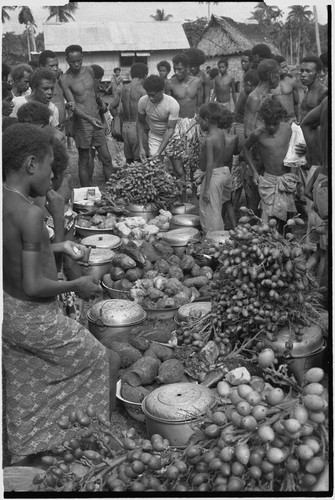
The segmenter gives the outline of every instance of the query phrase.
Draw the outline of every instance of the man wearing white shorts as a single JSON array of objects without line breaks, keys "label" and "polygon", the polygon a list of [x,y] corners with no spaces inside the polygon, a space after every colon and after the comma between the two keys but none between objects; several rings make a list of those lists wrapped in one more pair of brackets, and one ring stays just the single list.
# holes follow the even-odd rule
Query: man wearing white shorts
[{"label": "man wearing white shorts", "polygon": [[141,161],[146,161],[146,157],[144,145],[145,137],[145,126],[149,126],[148,140],[150,157],[154,156],[157,157],[162,156],[167,145],[174,133],[178,118],[180,105],[173,97],[163,93],[165,83],[162,78],[157,75],[151,75],[144,81],[143,86],[148,95],[140,97],[138,104],[138,116],[137,129],[140,147],[140,157]]}]

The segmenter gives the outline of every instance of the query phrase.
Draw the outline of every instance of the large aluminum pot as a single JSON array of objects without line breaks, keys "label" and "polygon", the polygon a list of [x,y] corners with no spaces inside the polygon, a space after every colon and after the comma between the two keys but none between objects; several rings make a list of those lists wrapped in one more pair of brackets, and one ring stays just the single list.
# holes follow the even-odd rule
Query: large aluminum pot
[{"label": "large aluminum pot", "polygon": [[182,448],[186,447],[188,441],[196,428],[204,419],[206,411],[214,406],[216,402],[214,392],[206,387],[199,384],[189,383],[176,383],[165,385],[156,389],[146,396],[142,402],[142,409],[146,417],[146,427],[148,435],[159,434],[164,438],[168,439],[172,446]]},{"label": "large aluminum pot", "polygon": [[146,313],[140,305],[132,301],[117,299],[108,299],[94,304],[87,313],[88,328],[93,335],[107,347],[108,340],[115,341],[128,341],[130,333],[133,327],[143,323],[146,318]]},{"label": "large aluminum pot", "polygon": [[81,267],[82,273],[87,276],[92,276],[100,281],[103,277],[103,276],[109,272],[109,269],[114,256],[114,251],[109,249],[101,248],[92,248],[90,254],[88,262],[77,261]]},{"label": "large aluminum pot", "polygon": [[145,205],[141,205],[132,203],[130,203],[127,208],[127,215],[131,217],[140,216],[147,222],[154,218],[158,215],[158,211],[156,206],[152,204]]},{"label": "large aluminum pot", "polygon": [[289,342],[292,337],[288,328],[284,328],[278,332],[276,340],[269,343],[271,348],[273,348],[281,363],[286,363],[289,373],[293,374],[299,385],[303,384],[305,374],[311,367],[322,367],[323,365],[324,354],[327,344],[326,340],[323,337],[321,328],[317,325],[312,325],[312,326],[304,328],[302,340],[301,342],[294,342],[289,356],[285,356],[284,354],[287,350],[287,342]]}]

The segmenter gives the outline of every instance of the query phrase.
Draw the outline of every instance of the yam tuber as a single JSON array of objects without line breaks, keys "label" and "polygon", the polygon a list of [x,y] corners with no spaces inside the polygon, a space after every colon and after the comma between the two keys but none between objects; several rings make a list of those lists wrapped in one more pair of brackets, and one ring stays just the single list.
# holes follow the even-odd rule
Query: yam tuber
[{"label": "yam tuber", "polygon": [[183,376],[184,372],[184,367],[183,363],[179,360],[172,358],[160,364],[157,379],[156,377],[157,381],[163,384],[175,383],[180,382]]}]

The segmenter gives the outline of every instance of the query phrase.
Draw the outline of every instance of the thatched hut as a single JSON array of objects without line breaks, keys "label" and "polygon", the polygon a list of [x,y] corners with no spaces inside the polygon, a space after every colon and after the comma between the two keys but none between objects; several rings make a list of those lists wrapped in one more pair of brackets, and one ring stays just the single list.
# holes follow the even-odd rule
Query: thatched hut
[{"label": "thatched hut", "polygon": [[241,82],[242,78],[241,62],[241,53],[245,50],[251,50],[253,46],[260,43],[266,43],[274,54],[280,53],[277,48],[263,36],[260,33],[260,28],[258,24],[249,24],[237,23],[229,18],[212,15],[210,21],[201,38],[197,44],[197,48],[202,50],[206,55],[206,60],[203,67],[209,66],[216,67],[219,60],[223,56],[228,59],[229,66],[228,70],[234,77],[236,82]]}]

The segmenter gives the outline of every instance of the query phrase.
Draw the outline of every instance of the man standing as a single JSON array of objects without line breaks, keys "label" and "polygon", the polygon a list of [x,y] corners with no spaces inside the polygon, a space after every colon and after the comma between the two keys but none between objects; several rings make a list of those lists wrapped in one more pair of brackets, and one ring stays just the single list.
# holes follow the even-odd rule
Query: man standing
[{"label": "man standing", "polygon": [[288,68],[287,63],[284,57],[280,55],[277,55],[272,58],[277,61],[280,66],[280,80],[279,84],[276,88],[271,90],[271,94],[277,97],[277,98],[283,105],[287,112],[287,116],[286,120],[290,123],[295,121],[300,123],[300,101],[298,83],[288,72]]},{"label": "man standing", "polygon": [[56,78],[54,74],[49,69],[38,68],[31,77],[30,82],[32,90],[31,94],[26,96],[19,96],[13,98],[14,107],[11,116],[13,117],[17,117],[17,112],[20,107],[28,102],[37,101],[48,106],[51,113],[50,123],[53,127],[57,127],[59,123],[59,113],[57,108],[51,101],[53,95]]},{"label": "man standing", "polygon": [[189,58],[184,54],[181,53],[176,55],[173,59],[173,68],[176,76],[168,80],[165,86],[165,90],[166,94],[171,96],[180,104],[179,118],[194,118],[203,102],[203,89],[201,80],[195,76],[191,76],[189,72],[190,64]]},{"label": "man standing", "polygon": [[318,106],[328,94],[328,89],[320,80],[322,68],[322,63],[319,57],[311,55],[303,58],[300,69],[301,84],[307,87],[304,94],[301,104],[301,118],[302,120],[310,111]]},{"label": "man standing", "polygon": [[137,126],[140,150],[140,157],[141,161],[146,161],[146,154],[144,145],[146,129],[146,123],[149,128],[148,140],[149,146],[149,156],[161,156],[174,132],[178,118],[179,108],[178,102],[171,96],[163,93],[164,87],[164,81],[157,75],[151,75],[144,81],[143,86],[146,91],[147,95],[141,97],[138,102],[138,121]]},{"label": "man standing", "polygon": [[217,102],[223,107],[231,111],[230,94],[232,94],[232,98],[235,106],[236,102],[235,80],[228,72],[228,60],[225,58],[221,58],[218,63],[219,75],[215,78],[214,91],[214,97]]},{"label": "man standing", "polygon": [[190,61],[190,75],[200,78],[202,83],[203,93],[203,99],[202,104],[208,102],[210,98],[211,85],[211,81],[208,74],[204,71],[200,70],[200,66],[204,63],[206,58],[205,54],[202,50],[195,48],[192,48],[185,50],[185,56],[186,54]]},{"label": "man standing", "polygon": [[[115,110],[119,105],[121,99],[122,110],[120,114],[122,119],[122,136],[124,143],[124,153],[127,164],[129,164],[140,160],[140,145],[137,130],[138,104],[141,97],[147,95],[143,85],[148,73],[148,67],[143,63],[136,63],[132,65],[130,70],[131,82],[123,86],[121,90],[121,94],[117,93],[114,97],[109,106]],[[144,149],[146,149],[145,144],[143,145]],[[144,144],[145,142],[145,135],[144,137]]]},{"label": "man standing", "polygon": [[51,71],[55,76],[56,80],[54,88],[54,92],[51,101],[57,107],[59,114],[59,129],[64,132],[65,127],[66,113],[66,109],[64,95],[63,91],[60,85],[58,80],[59,76],[59,72],[58,59],[56,55],[53,51],[49,50],[45,50],[40,53],[39,58],[39,65],[41,68],[45,68]]},{"label": "man standing", "polygon": [[103,166],[103,171],[106,182],[114,170],[98,108],[97,99],[97,91],[95,83],[93,68],[82,66],[83,56],[82,46],[76,45],[71,45],[66,48],[65,52],[66,56],[66,60],[69,66],[68,70],[61,76],[60,83],[67,101],[72,104],[74,110],[73,131],[76,145],[78,149],[79,159],[78,163],[79,171],[79,178],[81,186],[88,186],[92,185],[92,174],[89,168],[89,151],[91,146],[95,147]]}]

